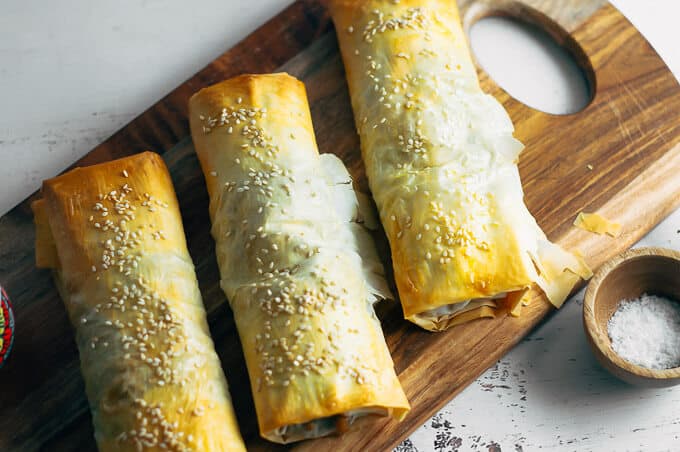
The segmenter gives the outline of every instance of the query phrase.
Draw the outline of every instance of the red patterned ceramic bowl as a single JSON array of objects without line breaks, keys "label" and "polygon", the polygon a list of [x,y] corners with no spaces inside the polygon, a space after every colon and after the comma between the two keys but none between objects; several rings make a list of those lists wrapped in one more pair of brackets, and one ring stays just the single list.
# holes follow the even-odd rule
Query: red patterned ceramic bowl
[{"label": "red patterned ceramic bowl", "polygon": [[12,347],[14,336],[14,316],[9,298],[4,290],[0,285],[0,367],[2,367],[10,353]]}]

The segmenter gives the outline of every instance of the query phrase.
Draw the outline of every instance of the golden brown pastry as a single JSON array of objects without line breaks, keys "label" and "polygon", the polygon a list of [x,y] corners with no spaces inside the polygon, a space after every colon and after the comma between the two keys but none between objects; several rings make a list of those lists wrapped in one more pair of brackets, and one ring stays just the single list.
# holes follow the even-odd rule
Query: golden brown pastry
[{"label": "golden brown pastry", "polygon": [[304,85],[287,74],[243,75],[202,90],[191,98],[189,106],[192,135],[210,193],[210,211],[222,286],[233,310],[247,364],[261,435],[272,441],[284,443],[343,431],[355,418],[369,414],[390,415],[400,420],[410,408],[400,385],[372,303],[388,296],[382,266],[377,258],[373,242],[361,222],[369,221],[352,187],[352,181],[342,162],[331,154],[318,155]]},{"label": "golden brown pastry", "polygon": [[169,174],[162,160],[156,153],[144,153],[98,165],[75,169],[43,183],[42,198],[33,204],[37,229],[36,246],[36,265],[54,269],[58,287],[74,328],[98,446],[100,451],[245,451],[233,410],[225,378],[210,335],[193,265],[187,249],[179,209]]},{"label": "golden brown pastry", "polygon": [[406,318],[429,330],[441,330],[470,319],[494,315],[502,300],[508,299],[515,306],[532,283],[537,283],[555,306],[560,306],[580,276],[587,277],[591,274],[581,260],[548,241],[523,202],[523,192],[516,164],[523,145],[513,137],[513,125],[499,102],[481,91],[460,22],[455,0],[329,0],[331,14],[336,27],[348,82],[367,175],[391,248],[396,282]]}]

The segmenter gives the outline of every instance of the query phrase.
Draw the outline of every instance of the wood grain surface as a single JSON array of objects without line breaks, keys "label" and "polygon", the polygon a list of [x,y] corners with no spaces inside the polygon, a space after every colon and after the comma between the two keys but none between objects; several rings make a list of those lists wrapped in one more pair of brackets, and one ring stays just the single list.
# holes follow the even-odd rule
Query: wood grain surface
[{"label": "wood grain surface", "polygon": [[[549,237],[571,250],[579,250],[594,268],[635,242],[680,203],[680,124],[675,115],[680,109],[680,86],[648,43],[620,13],[603,1],[524,0],[524,4],[502,1],[460,1],[466,26],[488,13],[515,15],[540,25],[573,52],[592,83],[594,100],[581,112],[564,116],[541,113],[514,100],[480,70],[482,86],[504,103],[516,127],[516,136],[527,145],[519,163],[528,206]],[[300,0],[231,49],[87,155],[78,164],[87,165],[149,149],[161,153],[170,167],[216,346],[228,379],[244,437],[252,450],[275,450],[280,448],[259,439],[246,369],[230,310],[220,289],[207,210],[207,192],[188,137],[187,100],[197,89],[240,73],[285,70],[306,82],[320,151],[339,154],[363,189],[367,188],[336,40],[324,8],[317,0]],[[96,450],[72,331],[48,271],[34,269],[33,224],[28,199],[0,219],[0,281],[7,289],[15,306],[17,331],[14,353],[0,374],[0,450]],[[358,429],[343,436],[299,443],[296,450],[386,450],[398,443],[513,346],[552,310],[538,295],[520,317],[478,321],[434,335],[405,322],[397,303],[378,305],[379,314],[400,378],[414,409],[402,423],[385,420],[359,422]],[[617,240],[575,229],[570,225],[580,210],[597,211],[625,227]],[[382,232],[375,235],[385,262],[389,262],[388,246]]]}]

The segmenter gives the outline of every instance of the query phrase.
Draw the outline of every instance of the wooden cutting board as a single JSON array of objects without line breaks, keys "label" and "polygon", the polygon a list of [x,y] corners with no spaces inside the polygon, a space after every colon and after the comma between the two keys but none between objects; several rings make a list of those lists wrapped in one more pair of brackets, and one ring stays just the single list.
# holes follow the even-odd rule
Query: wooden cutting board
[{"label": "wooden cutting board", "polygon": [[[511,98],[480,69],[481,85],[503,102],[516,126],[516,136],[527,145],[519,163],[528,206],[550,238],[571,250],[580,250],[593,268],[631,245],[680,204],[680,86],[648,43],[616,9],[601,0],[523,0],[519,2],[467,0],[460,2],[466,28],[476,19],[491,12],[519,16],[548,30],[560,43],[573,51],[593,83],[594,99],[578,114],[559,116],[538,112]],[[362,189],[367,188],[336,40],[326,12],[317,0],[299,0],[197,74],[83,158],[78,165],[92,164],[150,149],[162,154],[170,167],[182,209],[191,254],[194,259],[215,342],[229,381],[243,434],[251,450],[274,450],[279,447],[259,439],[246,370],[232,316],[219,285],[203,180],[188,137],[187,100],[197,89],[240,73],[285,70],[302,79],[307,85],[320,150],[341,155]],[[12,358],[0,372],[0,450],[96,450],[71,327],[48,271],[34,269],[34,232],[29,205],[33,195],[0,219],[0,282],[5,285],[15,305],[17,334]],[[382,303],[378,308],[395,366],[414,409],[401,424],[388,420],[360,423],[358,430],[339,437],[303,442],[293,448],[301,450],[389,450],[503,355],[552,311],[538,295],[519,317],[476,321],[439,334],[425,332],[403,320],[398,304]],[[618,239],[590,234],[570,226],[580,210],[597,211],[623,225],[623,233]],[[376,235],[384,261],[389,264],[389,252],[383,233]],[[566,334],[582,334],[579,324]]]}]

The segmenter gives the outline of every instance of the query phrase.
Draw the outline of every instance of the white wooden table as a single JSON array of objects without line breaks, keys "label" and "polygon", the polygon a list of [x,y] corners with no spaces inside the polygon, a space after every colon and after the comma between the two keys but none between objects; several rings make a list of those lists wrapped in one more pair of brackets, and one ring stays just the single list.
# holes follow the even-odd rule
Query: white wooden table
[{"label": "white wooden table", "polygon": [[[0,216],[38,187],[42,179],[58,173],[285,6],[290,0],[207,0],[200,3],[175,0],[63,1],[5,0],[0,9]],[[599,367],[590,353],[582,329],[580,313],[582,294],[578,295],[397,448],[401,451],[509,451],[549,449],[563,451],[680,450],[680,389],[643,390],[618,382]],[[617,0],[613,3],[621,9],[651,42],[676,75],[680,75],[680,34],[677,23],[680,11],[677,0]],[[667,219],[639,244],[680,248],[680,209]]]}]

